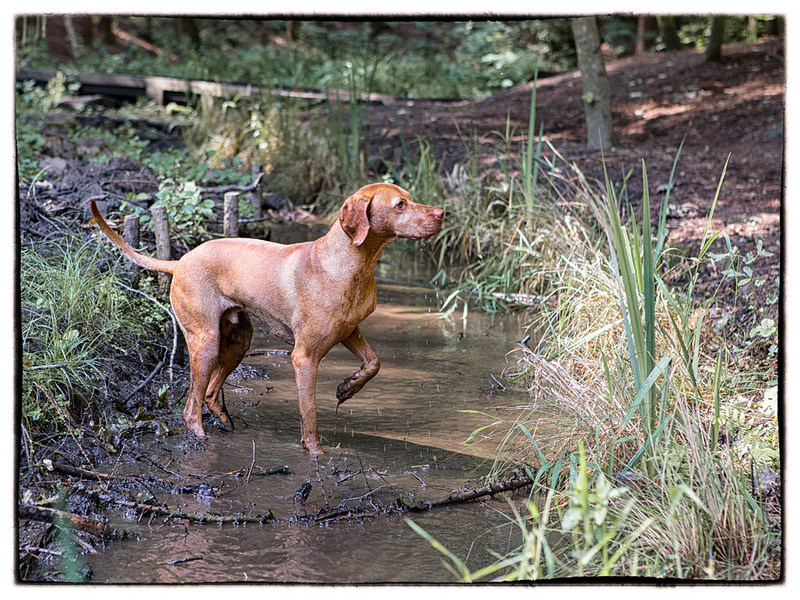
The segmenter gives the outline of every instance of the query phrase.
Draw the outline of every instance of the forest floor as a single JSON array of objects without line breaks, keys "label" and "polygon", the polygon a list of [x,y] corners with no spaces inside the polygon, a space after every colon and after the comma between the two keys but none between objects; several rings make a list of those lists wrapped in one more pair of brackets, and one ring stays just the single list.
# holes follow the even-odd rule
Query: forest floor
[{"label": "forest floor", "polygon": [[[754,44],[725,45],[722,63],[703,63],[702,52],[689,50],[642,54],[608,62],[607,69],[612,89],[612,111],[617,144],[604,152],[610,176],[619,182],[623,171],[635,170],[628,186],[631,199],[641,198],[641,160],[646,163],[652,195],[659,186],[666,185],[681,141],[685,139],[672,190],[673,201],[682,214],[670,222],[671,238],[677,243],[699,242],[728,154],[730,159],[712,225],[714,230],[724,231],[745,248],[759,236],[767,249],[779,256],[784,132],[785,59],[783,39],[774,39]],[[487,162],[493,161],[508,120],[520,135],[527,131],[532,82],[479,100],[440,102],[432,100],[411,100],[394,108],[385,106],[370,108],[371,151],[390,156],[399,147],[393,111],[397,110],[404,137],[429,140],[448,173],[458,162],[465,163],[477,146]],[[536,97],[537,132],[541,123],[545,140],[590,179],[603,183],[601,152],[588,150],[584,143],[586,135],[579,72],[573,71],[538,81]]]},{"label": "forest floor", "polygon": [[[678,149],[683,144],[672,187],[667,223],[670,243],[697,255],[723,170],[729,161],[709,231],[725,232],[743,256],[762,240],[764,249],[773,254],[757,259],[754,270],[769,282],[762,289],[773,289],[781,268],[781,226],[783,187],[785,64],[783,39],[773,39],[754,44],[734,44],[725,46],[721,63],[704,63],[702,52],[690,50],[642,54],[608,62],[607,69],[613,93],[612,108],[617,145],[603,152],[610,177],[618,185],[629,171],[633,171],[627,185],[630,201],[639,203],[642,191],[642,160],[646,165],[654,213],[659,209],[662,196],[656,194],[666,188]],[[370,150],[377,155],[399,157],[398,122],[404,138],[428,140],[447,174],[458,164],[467,165],[477,149],[483,168],[494,163],[508,123],[516,130],[516,143],[527,130],[532,82],[479,100],[451,102],[412,99],[394,106],[376,106],[369,108]],[[580,75],[574,71],[539,80],[536,95],[536,131],[541,123],[546,142],[602,190],[604,185],[601,151],[587,150]]]}]

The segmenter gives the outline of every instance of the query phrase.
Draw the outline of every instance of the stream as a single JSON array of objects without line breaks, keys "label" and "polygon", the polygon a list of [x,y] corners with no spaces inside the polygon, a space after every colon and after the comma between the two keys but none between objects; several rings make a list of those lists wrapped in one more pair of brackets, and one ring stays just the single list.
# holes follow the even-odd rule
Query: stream
[{"label": "stream", "polygon": [[[520,533],[508,519],[509,503],[501,498],[403,514],[388,512],[358,518],[308,519],[326,506],[387,505],[402,493],[423,501],[442,497],[454,490],[477,486],[488,469],[493,442],[477,436],[477,444],[463,444],[475,430],[489,423],[488,417],[465,411],[492,411],[493,405],[525,401],[522,393],[503,389],[495,383],[507,366],[505,355],[524,337],[524,316],[514,315],[499,317],[472,311],[443,320],[436,313],[442,300],[428,283],[432,275],[421,254],[389,248],[376,269],[378,307],[360,328],[381,360],[381,371],[360,393],[336,409],[335,387],[359,367],[358,360],[341,345],[333,349],[320,366],[317,387],[318,421],[325,454],[315,461],[301,448],[295,381],[287,346],[267,334],[257,323],[249,355],[224,386],[225,402],[236,429],[227,432],[209,423],[203,442],[182,434],[142,440],[143,454],[209,493],[157,494],[157,501],[181,511],[220,514],[272,515],[274,519],[259,523],[204,524],[133,513],[117,516],[112,524],[135,534],[131,539],[109,542],[101,552],[85,556],[96,583],[205,583],[236,582],[322,583],[449,583],[457,580],[442,563],[443,556],[410,528],[405,519],[409,517],[474,570],[495,561],[491,553],[505,554],[519,544]],[[118,465],[122,473],[158,473],[153,464]]]}]

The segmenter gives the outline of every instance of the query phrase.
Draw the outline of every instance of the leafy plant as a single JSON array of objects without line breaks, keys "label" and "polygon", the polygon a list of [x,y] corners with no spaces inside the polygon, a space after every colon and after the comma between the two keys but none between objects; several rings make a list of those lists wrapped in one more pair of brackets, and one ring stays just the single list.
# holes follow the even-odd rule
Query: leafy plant
[{"label": "leafy plant", "polygon": [[[625,561],[630,565],[630,556],[636,552],[632,545],[652,525],[653,519],[645,518],[631,531],[631,516],[637,500],[627,487],[613,485],[602,472],[590,473],[585,450],[580,443],[577,463],[571,471],[568,489],[558,495],[553,488],[548,490],[541,511],[533,500],[528,503],[528,519],[523,518],[511,503],[513,522],[522,535],[522,542],[519,548],[492,564],[473,572],[456,556],[409,519],[405,519],[413,530],[447,558],[446,567],[463,582],[478,581],[494,575],[493,581],[536,580],[568,576],[607,576],[617,574],[618,563]],[[559,511],[555,505],[555,497],[566,503],[565,509]],[[556,512],[561,513],[559,523],[555,523]]]},{"label": "leafy plant", "polygon": [[[207,236],[206,222],[214,217],[215,202],[209,198],[203,198],[200,190],[193,181],[188,181],[177,183],[171,179],[165,179],[159,185],[159,189],[156,195],[157,199],[152,206],[165,206],[170,227],[170,233],[176,238],[182,240],[192,247],[201,241]],[[142,214],[142,222],[147,226],[152,226],[152,216],[137,205],[134,210]],[[121,207],[125,209],[126,203]]]}]

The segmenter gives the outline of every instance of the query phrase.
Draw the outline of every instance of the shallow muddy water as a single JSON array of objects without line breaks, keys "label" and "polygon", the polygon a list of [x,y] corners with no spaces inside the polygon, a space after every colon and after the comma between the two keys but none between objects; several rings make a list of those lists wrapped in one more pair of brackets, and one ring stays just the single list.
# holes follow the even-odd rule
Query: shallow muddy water
[{"label": "shallow muddy water", "polygon": [[[462,443],[489,420],[463,410],[488,411],[496,404],[522,400],[511,391],[499,391],[493,381],[506,367],[505,354],[525,335],[519,317],[498,318],[471,311],[466,318],[441,319],[435,314],[441,302],[429,285],[430,273],[403,253],[387,251],[377,270],[379,307],[362,325],[362,331],[381,360],[381,371],[359,394],[336,409],[335,387],[359,367],[358,360],[340,345],[321,364],[318,379],[318,419],[325,454],[316,462],[300,446],[296,391],[288,347],[257,328],[250,354],[225,387],[225,401],[236,428],[229,432],[208,424],[208,439],[199,443],[179,433],[149,442],[148,457],[195,484],[206,484],[214,493],[160,495],[157,500],[182,511],[219,514],[274,515],[275,520],[259,524],[200,524],[160,517],[118,518],[116,525],[136,534],[136,539],[111,542],[100,553],[86,557],[96,582],[127,583],[279,582],[349,583],[452,582],[455,578],[442,564],[441,555],[406,524],[409,517],[474,569],[493,562],[492,553],[504,553],[519,544],[518,532],[499,511],[509,509],[504,500],[492,500],[399,515],[381,513],[361,518],[309,519],[323,509],[361,505],[386,506],[401,494],[431,501],[459,488],[476,487],[488,467],[489,442],[467,447]],[[286,465],[289,473],[264,474],[265,470]],[[119,470],[131,469],[148,470],[148,465],[119,465]],[[304,502],[296,493],[311,484]]]}]

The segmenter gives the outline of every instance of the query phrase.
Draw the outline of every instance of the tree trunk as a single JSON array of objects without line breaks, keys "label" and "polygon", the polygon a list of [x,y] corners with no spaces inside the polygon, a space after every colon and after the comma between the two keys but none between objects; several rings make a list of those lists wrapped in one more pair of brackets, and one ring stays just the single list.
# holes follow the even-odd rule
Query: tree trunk
[{"label": "tree trunk", "polygon": [[722,44],[724,40],[725,20],[725,16],[716,16],[712,18],[710,35],[708,45],[704,55],[703,62],[717,62],[721,61],[722,55]]},{"label": "tree trunk", "polygon": [[640,16],[637,20],[637,30],[635,47],[634,54],[641,54],[645,52],[645,48],[646,46],[645,42],[646,26],[646,17]]},{"label": "tree trunk", "polygon": [[678,30],[676,17],[671,15],[657,16],[658,26],[667,50],[678,50],[681,46]]},{"label": "tree trunk", "polygon": [[600,40],[595,17],[581,17],[570,20],[575,42],[582,84],[587,133],[587,146],[591,148],[608,148],[615,144],[611,111],[611,89],[600,48]]},{"label": "tree trunk", "polygon": [[100,16],[98,22],[98,26],[101,42],[107,46],[112,46],[116,40],[112,30],[112,17],[108,16]]},{"label": "tree trunk", "polygon": [[76,57],[79,51],[80,47],[73,21],[73,17],[68,15],[63,17],[64,24],[72,56]]}]

